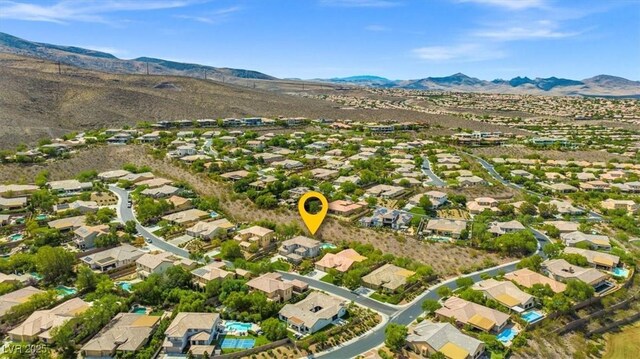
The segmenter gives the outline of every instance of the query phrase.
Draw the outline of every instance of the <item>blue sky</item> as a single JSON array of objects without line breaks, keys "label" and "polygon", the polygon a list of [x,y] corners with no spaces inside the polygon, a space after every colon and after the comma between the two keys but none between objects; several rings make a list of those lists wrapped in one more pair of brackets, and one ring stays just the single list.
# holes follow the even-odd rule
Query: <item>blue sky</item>
[{"label": "blue sky", "polygon": [[430,76],[444,76],[459,72],[484,79],[509,78],[516,76],[543,77],[553,76],[581,79],[603,73],[640,80],[640,0],[290,0],[95,0],[0,0],[0,31],[35,41],[78,46],[110,52],[121,58],[148,56],[215,66],[243,68],[261,71],[279,77],[318,78],[370,74],[396,79],[412,79]]}]

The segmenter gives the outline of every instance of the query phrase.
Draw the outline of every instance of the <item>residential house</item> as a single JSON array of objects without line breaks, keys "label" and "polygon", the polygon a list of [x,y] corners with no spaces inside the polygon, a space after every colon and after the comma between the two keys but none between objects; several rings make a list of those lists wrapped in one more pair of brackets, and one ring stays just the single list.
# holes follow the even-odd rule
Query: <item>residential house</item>
[{"label": "residential house", "polygon": [[557,208],[559,214],[578,215],[584,213],[584,210],[581,209],[574,206],[569,202],[567,201],[555,200],[551,200],[548,204]]},{"label": "residential house", "polygon": [[539,182],[541,183],[537,183],[542,187],[547,189],[554,193],[570,193],[577,192],[579,189],[571,185],[563,183],[555,183],[547,184],[549,183]]},{"label": "residential house", "polygon": [[239,171],[234,171],[225,173],[221,175],[222,178],[230,180],[235,181],[242,179],[246,177],[250,174],[248,171],[244,170],[237,170]]},{"label": "residential house", "polygon": [[63,195],[71,195],[90,190],[93,188],[93,184],[90,182],[81,182],[74,179],[69,180],[53,181],[46,183],[53,193],[57,193]]},{"label": "residential house", "polygon": [[89,304],[79,298],[73,298],[50,309],[38,310],[34,312],[22,323],[8,332],[9,336],[12,341],[21,342],[32,342],[40,340],[46,343],[50,343],[52,338],[51,330],[63,324],[68,320],[81,313],[89,308]]},{"label": "residential house", "polygon": [[620,210],[618,209],[624,210],[629,213],[635,213],[638,211],[639,205],[632,200],[622,200],[608,199],[601,202],[601,208],[608,210]]},{"label": "residential house", "polygon": [[151,316],[134,313],[119,313],[99,332],[92,338],[81,348],[81,352],[85,358],[94,359],[115,358],[116,352],[132,354],[141,349],[148,341],[153,331],[160,320],[160,316]]},{"label": "residential house", "polygon": [[415,272],[387,263],[368,274],[362,277],[363,284],[368,287],[374,289],[384,289],[390,291],[395,291],[406,284],[408,278],[414,275]]},{"label": "residential house", "polygon": [[509,315],[493,309],[456,297],[450,297],[444,302],[442,307],[435,312],[438,317],[446,319],[453,319],[461,325],[469,325],[480,330],[487,332],[499,333],[506,325],[509,321]]},{"label": "residential house", "polygon": [[201,287],[205,287],[207,283],[211,281],[218,280],[223,280],[229,278],[235,278],[236,274],[235,272],[226,270],[224,262],[212,262],[202,267],[194,269],[191,272],[194,277],[195,283]]},{"label": "residential house", "polygon": [[178,193],[180,189],[174,186],[168,185],[164,185],[160,187],[151,188],[147,188],[142,191],[141,194],[147,196],[154,198],[166,198],[174,195]]},{"label": "residential house", "polygon": [[547,259],[542,264],[542,269],[543,273],[556,280],[564,282],[571,279],[578,279],[594,287],[598,287],[604,283],[608,279],[607,275],[593,268],[585,268],[573,265],[562,259]]},{"label": "residential house", "polygon": [[156,254],[146,253],[136,260],[136,270],[138,277],[142,279],[146,278],[152,274],[162,274],[171,267],[178,265],[188,269],[193,269],[197,263],[192,260],[177,257],[170,252],[162,252]]},{"label": "residential house", "polygon": [[63,218],[51,221],[47,223],[50,228],[57,229],[62,232],[63,232],[78,228],[85,224],[86,217],[84,215],[78,216]]},{"label": "residential house", "polygon": [[389,227],[396,230],[402,230],[408,228],[413,217],[411,214],[395,209],[389,209],[385,207],[379,207],[374,210],[372,216],[369,216],[360,218],[359,222],[362,226],[369,227]]},{"label": "residential house", "polygon": [[315,263],[315,268],[322,271],[327,271],[330,269],[336,270],[343,273],[349,270],[354,263],[358,263],[363,261],[367,258],[359,254],[354,250],[350,248],[341,251],[337,253],[328,253],[321,259]]},{"label": "residential house", "polygon": [[387,198],[395,198],[400,196],[405,193],[405,187],[387,185],[385,184],[380,184],[369,188],[365,191],[368,195],[376,197]]},{"label": "residential house", "polygon": [[285,257],[288,261],[296,264],[300,263],[304,259],[313,258],[319,255],[320,251],[320,242],[316,240],[303,236],[296,236],[296,237],[283,241],[279,249],[279,254]]},{"label": "residential house", "polygon": [[322,168],[315,168],[310,171],[313,177],[318,180],[325,181],[331,180],[332,178],[337,177],[339,173],[337,170]]},{"label": "residential house", "polygon": [[254,243],[256,244],[258,248],[265,248],[269,246],[269,245],[275,237],[275,231],[270,229],[259,226],[251,226],[251,227],[243,229],[237,232],[237,235],[233,238],[240,242],[240,247],[247,249]]},{"label": "residential house", "polygon": [[487,182],[482,178],[478,176],[472,175],[474,176],[459,176],[457,179],[459,185],[463,187],[467,187],[487,184]]},{"label": "residential house", "polygon": [[355,203],[351,201],[343,200],[336,200],[329,203],[328,208],[329,213],[334,214],[340,216],[348,217],[352,215],[361,211],[366,208],[366,203],[360,203],[362,202]]},{"label": "residential house", "polygon": [[99,173],[97,178],[103,181],[108,182],[116,181],[122,177],[123,177],[132,173],[126,170],[111,170],[113,171],[108,171]]},{"label": "residential house", "polygon": [[204,218],[209,217],[209,213],[198,209],[189,209],[183,211],[172,213],[168,215],[163,216],[162,219],[175,224],[179,225],[188,226],[193,224]]},{"label": "residential house", "polygon": [[519,313],[531,308],[536,304],[533,296],[519,289],[516,285],[509,281],[499,281],[491,278],[475,283],[472,287],[472,289],[482,292],[486,298],[490,298]]},{"label": "residential house", "polygon": [[95,239],[102,235],[108,235],[110,229],[108,225],[101,224],[93,226],[83,225],[74,230],[74,236],[73,240],[79,249],[83,249],[93,248],[95,245]]},{"label": "residential house", "polygon": [[221,218],[210,222],[201,221],[186,230],[186,234],[198,238],[210,240],[216,237],[222,237],[227,235],[227,234],[235,229],[235,225],[229,221],[225,218]]},{"label": "residential house", "polygon": [[461,220],[439,219],[432,219],[427,222],[426,228],[425,226],[424,231],[427,234],[431,234],[440,236],[444,236],[452,238],[457,239],[461,238],[463,232],[466,230],[467,224],[465,221]]},{"label": "residential house", "polygon": [[435,323],[428,321],[423,321],[410,330],[406,339],[407,345],[411,350],[425,357],[429,357],[435,353],[439,352],[449,359],[478,359],[484,354],[485,350],[484,342],[462,333],[456,327],[449,323]]},{"label": "residential house", "polygon": [[70,203],[60,203],[53,206],[53,210],[57,213],[61,213],[70,210],[78,211],[79,213],[84,214],[91,212],[96,212],[99,208],[98,203],[94,201],[87,201],[77,200]]},{"label": "residential house", "polygon": [[313,292],[304,299],[294,304],[287,304],[279,311],[279,318],[287,323],[290,328],[302,334],[311,334],[320,330],[345,315],[347,303],[346,301],[320,292]]},{"label": "residential house", "polygon": [[179,312],[165,331],[165,339],[162,345],[165,352],[169,354],[183,354],[189,346],[211,346],[210,354],[214,355],[214,347],[211,342],[218,337],[218,328],[221,320],[218,313]]},{"label": "residential house", "polygon": [[22,304],[28,301],[33,295],[38,294],[44,293],[44,291],[38,289],[31,286],[27,286],[9,293],[4,294],[0,296],[0,318],[2,318],[9,310],[15,306]]},{"label": "residential house", "polygon": [[556,228],[561,232],[559,233],[568,233],[578,231],[579,225],[579,224],[575,222],[558,220],[556,221],[545,221],[544,224],[546,225],[550,225]]},{"label": "residential house", "polygon": [[558,293],[563,292],[567,286],[563,283],[533,271],[527,268],[523,268],[515,271],[511,272],[505,274],[504,278],[512,281],[517,284],[526,288],[532,288],[536,284],[544,286],[548,285],[554,293]]},{"label": "residential house", "polygon": [[489,197],[480,197],[472,201],[467,202],[466,206],[470,213],[474,214],[478,214],[484,212],[485,210],[489,210],[495,212],[499,212],[498,207],[499,203],[496,199]]},{"label": "residential house", "polygon": [[122,244],[122,245],[89,255],[81,258],[82,261],[89,265],[92,269],[104,272],[127,265],[134,264],[137,259],[144,255],[144,252],[128,244]]},{"label": "residential house", "polygon": [[589,234],[584,233],[579,231],[574,231],[576,232],[562,233],[560,236],[565,245],[571,247],[576,247],[581,243],[585,243],[593,249],[597,249],[610,250],[611,246],[609,237],[605,235]]},{"label": "residential house", "polygon": [[16,210],[25,208],[27,205],[27,198],[25,197],[14,197],[8,198],[0,197],[0,210]]},{"label": "residential house", "polygon": [[34,185],[28,185],[11,184],[7,185],[0,185],[0,196],[6,198],[20,197],[24,197],[30,195],[35,192],[39,190],[39,187]]},{"label": "residential house", "polygon": [[516,169],[517,170],[513,170],[510,172],[511,176],[516,177],[522,177],[526,179],[533,179],[535,176],[529,172],[524,170]]},{"label": "residential house", "polygon": [[146,180],[136,183],[137,186],[145,186],[149,188],[156,188],[171,184],[174,182],[170,180],[165,178],[158,177],[150,179]]},{"label": "residential house", "polygon": [[308,284],[299,280],[292,280],[290,281],[282,279],[282,275],[278,273],[273,272],[271,273],[266,273],[247,282],[247,286],[252,290],[260,291],[266,295],[269,300],[276,301],[287,301],[292,298],[293,293],[302,293],[308,289]]},{"label": "residential house", "polygon": [[563,252],[567,254],[577,254],[582,256],[586,258],[588,263],[594,268],[603,270],[610,271],[621,264],[619,257],[611,254],[585,249],[574,247],[565,247]]},{"label": "residential house", "polygon": [[181,196],[173,195],[166,200],[173,205],[174,210],[182,211],[183,210],[189,209],[193,207],[191,199],[182,197]]},{"label": "residential house", "polygon": [[520,222],[516,220],[505,222],[501,222],[495,221],[490,223],[488,231],[496,235],[501,235],[521,231],[527,229]]}]

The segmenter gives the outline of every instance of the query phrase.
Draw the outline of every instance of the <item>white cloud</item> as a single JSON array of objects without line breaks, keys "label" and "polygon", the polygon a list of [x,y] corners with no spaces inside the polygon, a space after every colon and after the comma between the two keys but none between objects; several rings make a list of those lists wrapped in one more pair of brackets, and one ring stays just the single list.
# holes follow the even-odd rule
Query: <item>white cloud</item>
[{"label": "white cloud", "polygon": [[530,39],[557,39],[575,36],[580,34],[580,32],[575,32],[559,31],[556,23],[546,20],[540,20],[525,26],[511,26],[478,30],[472,33],[472,35],[483,38],[499,41],[532,40]]},{"label": "white cloud", "polygon": [[364,7],[373,8],[384,8],[393,7],[401,5],[401,3],[397,1],[393,0],[320,0],[320,4],[325,6],[346,7],[357,7],[366,8]]},{"label": "white cloud", "polygon": [[449,46],[430,46],[413,49],[412,52],[419,59],[431,62],[444,62],[448,61],[461,62],[474,62],[483,61],[501,58],[505,56],[505,53],[501,50],[473,43],[463,43]]},{"label": "white cloud", "polygon": [[102,0],[98,1],[82,0],[59,0],[52,4],[42,5],[10,0],[0,0],[0,18],[29,21],[49,22],[62,24],[79,21],[82,22],[93,22],[106,23],[110,22],[103,16],[109,13],[132,11],[145,11],[184,7],[193,4],[195,0]]},{"label": "white cloud", "polygon": [[202,14],[197,16],[191,15],[177,15],[174,17],[188,20],[192,20],[208,24],[217,24],[225,21],[229,19],[231,15],[243,9],[239,6],[235,6],[217,10],[212,12]]},{"label": "white cloud", "polygon": [[473,3],[492,6],[499,7],[509,10],[522,10],[532,8],[543,8],[546,6],[546,2],[543,0],[457,0],[458,2],[469,3]]}]

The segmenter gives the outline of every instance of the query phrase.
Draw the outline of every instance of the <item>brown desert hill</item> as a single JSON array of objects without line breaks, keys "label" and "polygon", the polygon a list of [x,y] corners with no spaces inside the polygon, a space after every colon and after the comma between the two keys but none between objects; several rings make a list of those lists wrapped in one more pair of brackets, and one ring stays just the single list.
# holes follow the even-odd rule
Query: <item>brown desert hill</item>
[{"label": "brown desert hill", "polygon": [[[155,75],[130,75],[103,73],[62,65],[58,74],[58,64],[44,60],[0,53],[0,148],[12,148],[21,143],[32,144],[40,139],[58,136],[74,131],[136,124],[142,121],[154,121],[162,119],[190,119],[240,116],[297,117],[347,119],[371,121],[392,119],[402,121],[417,121],[449,127],[475,128],[481,125],[484,130],[510,131],[505,127],[488,125],[449,116],[432,115],[402,110],[372,110],[364,109],[348,110],[337,108],[335,104],[323,100],[300,97],[287,94],[292,85],[283,80],[281,91],[274,91],[187,77]],[[337,91],[330,87],[324,87],[324,91]]]}]

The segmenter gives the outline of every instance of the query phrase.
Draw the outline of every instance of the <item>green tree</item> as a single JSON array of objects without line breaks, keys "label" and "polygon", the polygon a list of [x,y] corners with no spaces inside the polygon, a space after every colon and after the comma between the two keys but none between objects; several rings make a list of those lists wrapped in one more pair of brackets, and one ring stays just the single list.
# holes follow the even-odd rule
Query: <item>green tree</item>
[{"label": "green tree", "polygon": [[240,247],[237,241],[233,240],[222,242],[220,254],[222,258],[229,260],[233,260],[237,258],[244,258]]},{"label": "green tree", "polygon": [[76,286],[79,291],[93,291],[97,287],[98,281],[98,275],[87,266],[83,265],[78,267],[77,272]]},{"label": "green tree", "polygon": [[431,313],[441,308],[441,305],[437,300],[433,299],[426,299],[422,304],[421,306],[424,312]]},{"label": "green tree", "polygon": [[405,346],[406,340],[408,333],[407,327],[399,324],[393,323],[389,323],[385,329],[385,345],[393,352],[398,352]]},{"label": "green tree", "polygon": [[527,268],[537,272],[538,270],[539,272],[541,268],[542,258],[538,255],[534,255],[523,259],[517,264],[517,268]]},{"label": "green tree", "polygon": [[566,282],[566,288],[564,292],[567,297],[572,299],[577,302],[583,301],[594,296],[595,290],[592,286],[586,283],[579,280],[572,279]]},{"label": "green tree", "polygon": [[261,323],[261,328],[264,333],[266,338],[272,341],[283,339],[287,336],[287,331],[286,324],[275,318],[268,318]]},{"label": "green tree", "polygon": [[436,290],[436,293],[442,298],[448,297],[452,295],[452,289],[445,285],[443,285]]},{"label": "green tree", "polygon": [[460,288],[467,288],[473,285],[474,283],[473,279],[469,277],[463,277],[456,279],[456,285]]},{"label": "green tree", "polygon": [[49,283],[58,283],[71,276],[73,272],[73,267],[75,260],[75,256],[61,247],[55,247],[45,246],[38,249],[35,259],[35,262],[38,273],[42,274],[45,281]]}]

